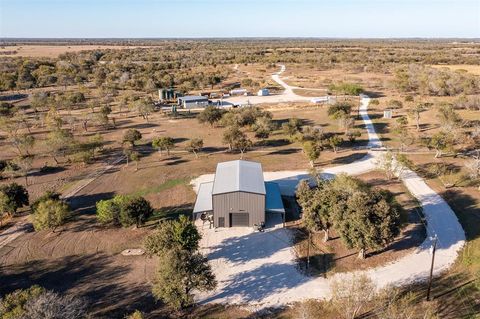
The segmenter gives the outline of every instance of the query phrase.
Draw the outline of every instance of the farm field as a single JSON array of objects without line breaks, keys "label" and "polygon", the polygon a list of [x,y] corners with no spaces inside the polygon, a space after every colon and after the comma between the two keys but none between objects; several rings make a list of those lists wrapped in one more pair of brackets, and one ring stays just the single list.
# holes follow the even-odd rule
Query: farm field
[{"label": "farm field", "polygon": [[81,51],[102,50],[113,49],[118,50],[139,48],[143,46],[106,45],[14,45],[0,46],[0,56],[11,57],[20,57],[43,58],[57,58],[59,55],[67,53],[76,53]]}]

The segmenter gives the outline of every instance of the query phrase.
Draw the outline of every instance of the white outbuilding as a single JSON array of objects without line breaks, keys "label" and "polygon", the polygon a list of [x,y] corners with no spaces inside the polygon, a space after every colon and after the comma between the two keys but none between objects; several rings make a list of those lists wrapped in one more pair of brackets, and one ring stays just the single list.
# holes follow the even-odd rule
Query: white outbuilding
[{"label": "white outbuilding", "polygon": [[208,97],[202,96],[184,96],[178,98],[178,105],[185,109],[205,108],[205,107],[209,105],[209,101]]},{"label": "white outbuilding", "polygon": [[269,94],[269,90],[266,88],[262,88],[264,89],[260,89],[257,94],[259,96],[268,96]]},{"label": "white outbuilding", "polygon": [[241,95],[247,95],[248,93],[246,89],[242,88],[237,88],[239,89],[234,89],[229,92],[231,96],[238,95],[236,96]]}]

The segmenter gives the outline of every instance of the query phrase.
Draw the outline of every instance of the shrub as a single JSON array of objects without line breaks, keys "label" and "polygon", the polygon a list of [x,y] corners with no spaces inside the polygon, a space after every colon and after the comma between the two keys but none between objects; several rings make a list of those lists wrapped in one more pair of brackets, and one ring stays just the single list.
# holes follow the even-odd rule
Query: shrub
[{"label": "shrub", "polygon": [[37,297],[32,299],[27,302],[25,312],[22,318],[27,319],[49,318],[50,319],[62,319],[66,318],[71,319],[81,319],[86,318],[87,312],[87,302],[82,298],[72,295],[63,295],[50,291],[46,291]]},{"label": "shrub", "polygon": [[78,319],[85,318],[87,314],[87,303],[84,299],[71,295],[61,295],[51,291],[46,290],[38,285],[34,285],[26,289],[19,289],[5,296],[0,302],[0,318],[7,319],[14,319],[18,318],[27,319],[36,319],[40,318],[59,319],[67,318],[72,319]]},{"label": "shrub", "polygon": [[26,188],[20,185],[15,183],[10,184],[1,186],[0,189],[0,212],[5,213],[11,216],[15,214],[18,209],[29,204],[29,196]]},{"label": "shrub", "polygon": [[126,319],[144,319],[144,316],[142,312],[138,310],[136,310],[136,311],[126,317]]},{"label": "shrub", "polygon": [[48,191],[34,201],[30,206],[32,212],[36,210],[36,209],[40,203],[49,200],[60,200],[60,194],[56,192],[50,191]]},{"label": "shrub", "polygon": [[96,203],[97,218],[100,223],[104,224],[117,222],[118,221],[119,211],[120,211],[119,206],[115,204],[113,200],[101,200]]},{"label": "shrub", "polygon": [[202,112],[198,114],[197,118],[200,123],[209,123],[212,127],[214,126],[216,122],[220,121],[225,111],[214,106],[207,106]]},{"label": "shrub", "polygon": [[149,202],[142,197],[134,197],[130,199],[123,205],[121,207],[119,218],[119,220],[123,227],[127,227],[135,224],[138,226],[143,223],[146,219],[152,215],[153,210]]},{"label": "shrub", "polygon": [[191,252],[198,250],[201,236],[193,222],[187,217],[182,215],[178,220],[169,220],[161,222],[155,232],[146,237],[144,243],[146,251],[151,255],[161,256],[167,251],[173,249],[179,249]]},{"label": "shrub", "polygon": [[21,318],[25,312],[25,307],[28,301],[38,297],[40,295],[45,292],[45,289],[37,285],[34,285],[29,288],[25,289],[18,289],[11,293],[4,296],[0,301],[0,318]]},{"label": "shrub", "polygon": [[37,231],[47,229],[54,229],[59,226],[64,224],[66,220],[70,215],[70,208],[68,204],[60,200],[56,200],[48,199],[41,202],[37,205],[35,210],[32,215],[32,222],[35,230]]},{"label": "shrub", "polygon": [[128,227],[135,224],[138,226],[151,216],[153,214],[153,210],[149,202],[142,197],[136,196],[117,195],[113,199],[100,201],[96,204],[97,212],[97,218],[100,222],[105,224],[109,223],[120,224],[124,227]]},{"label": "shrub", "polygon": [[142,138],[142,134],[137,130],[133,129],[128,129],[124,134],[123,138],[123,142],[125,143],[127,142],[134,146],[135,142],[141,139]]}]

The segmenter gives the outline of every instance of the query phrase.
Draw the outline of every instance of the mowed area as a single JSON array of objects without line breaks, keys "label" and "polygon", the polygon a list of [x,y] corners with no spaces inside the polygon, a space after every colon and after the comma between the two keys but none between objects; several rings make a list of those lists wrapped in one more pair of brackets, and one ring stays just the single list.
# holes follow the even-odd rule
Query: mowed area
[{"label": "mowed area", "polygon": [[61,54],[78,52],[83,51],[99,50],[114,49],[118,50],[125,49],[132,49],[146,46],[135,46],[113,45],[43,45],[18,45],[8,45],[0,47],[0,56],[17,57],[33,57],[37,58],[41,57],[52,58],[56,58]]}]

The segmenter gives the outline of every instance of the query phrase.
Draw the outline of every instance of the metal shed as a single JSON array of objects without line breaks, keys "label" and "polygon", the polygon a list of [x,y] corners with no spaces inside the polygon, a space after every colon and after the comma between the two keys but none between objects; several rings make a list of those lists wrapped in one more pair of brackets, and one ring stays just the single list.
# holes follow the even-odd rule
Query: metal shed
[{"label": "metal shed", "polygon": [[212,192],[212,204],[214,216],[214,227],[227,227],[250,226],[258,225],[265,222],[265,198],[266,192],[261,164],[259,163],[241,160],[219,163],[217,167]]},{"label": "metal shed", "polygon": [[282,215],[283,221],[285,217],[285,212],[278,184],[274,182],[264,182],[262,167],[260,163],[242,160],[218,163],[213,182],[204,183],[200,184],[193,212],[194,216],[205,213],[209,214],[213,214],[213,219],[214,227],[251,227],[265,223],[266,217],[266,213],[273,214],[277,213]]}]

